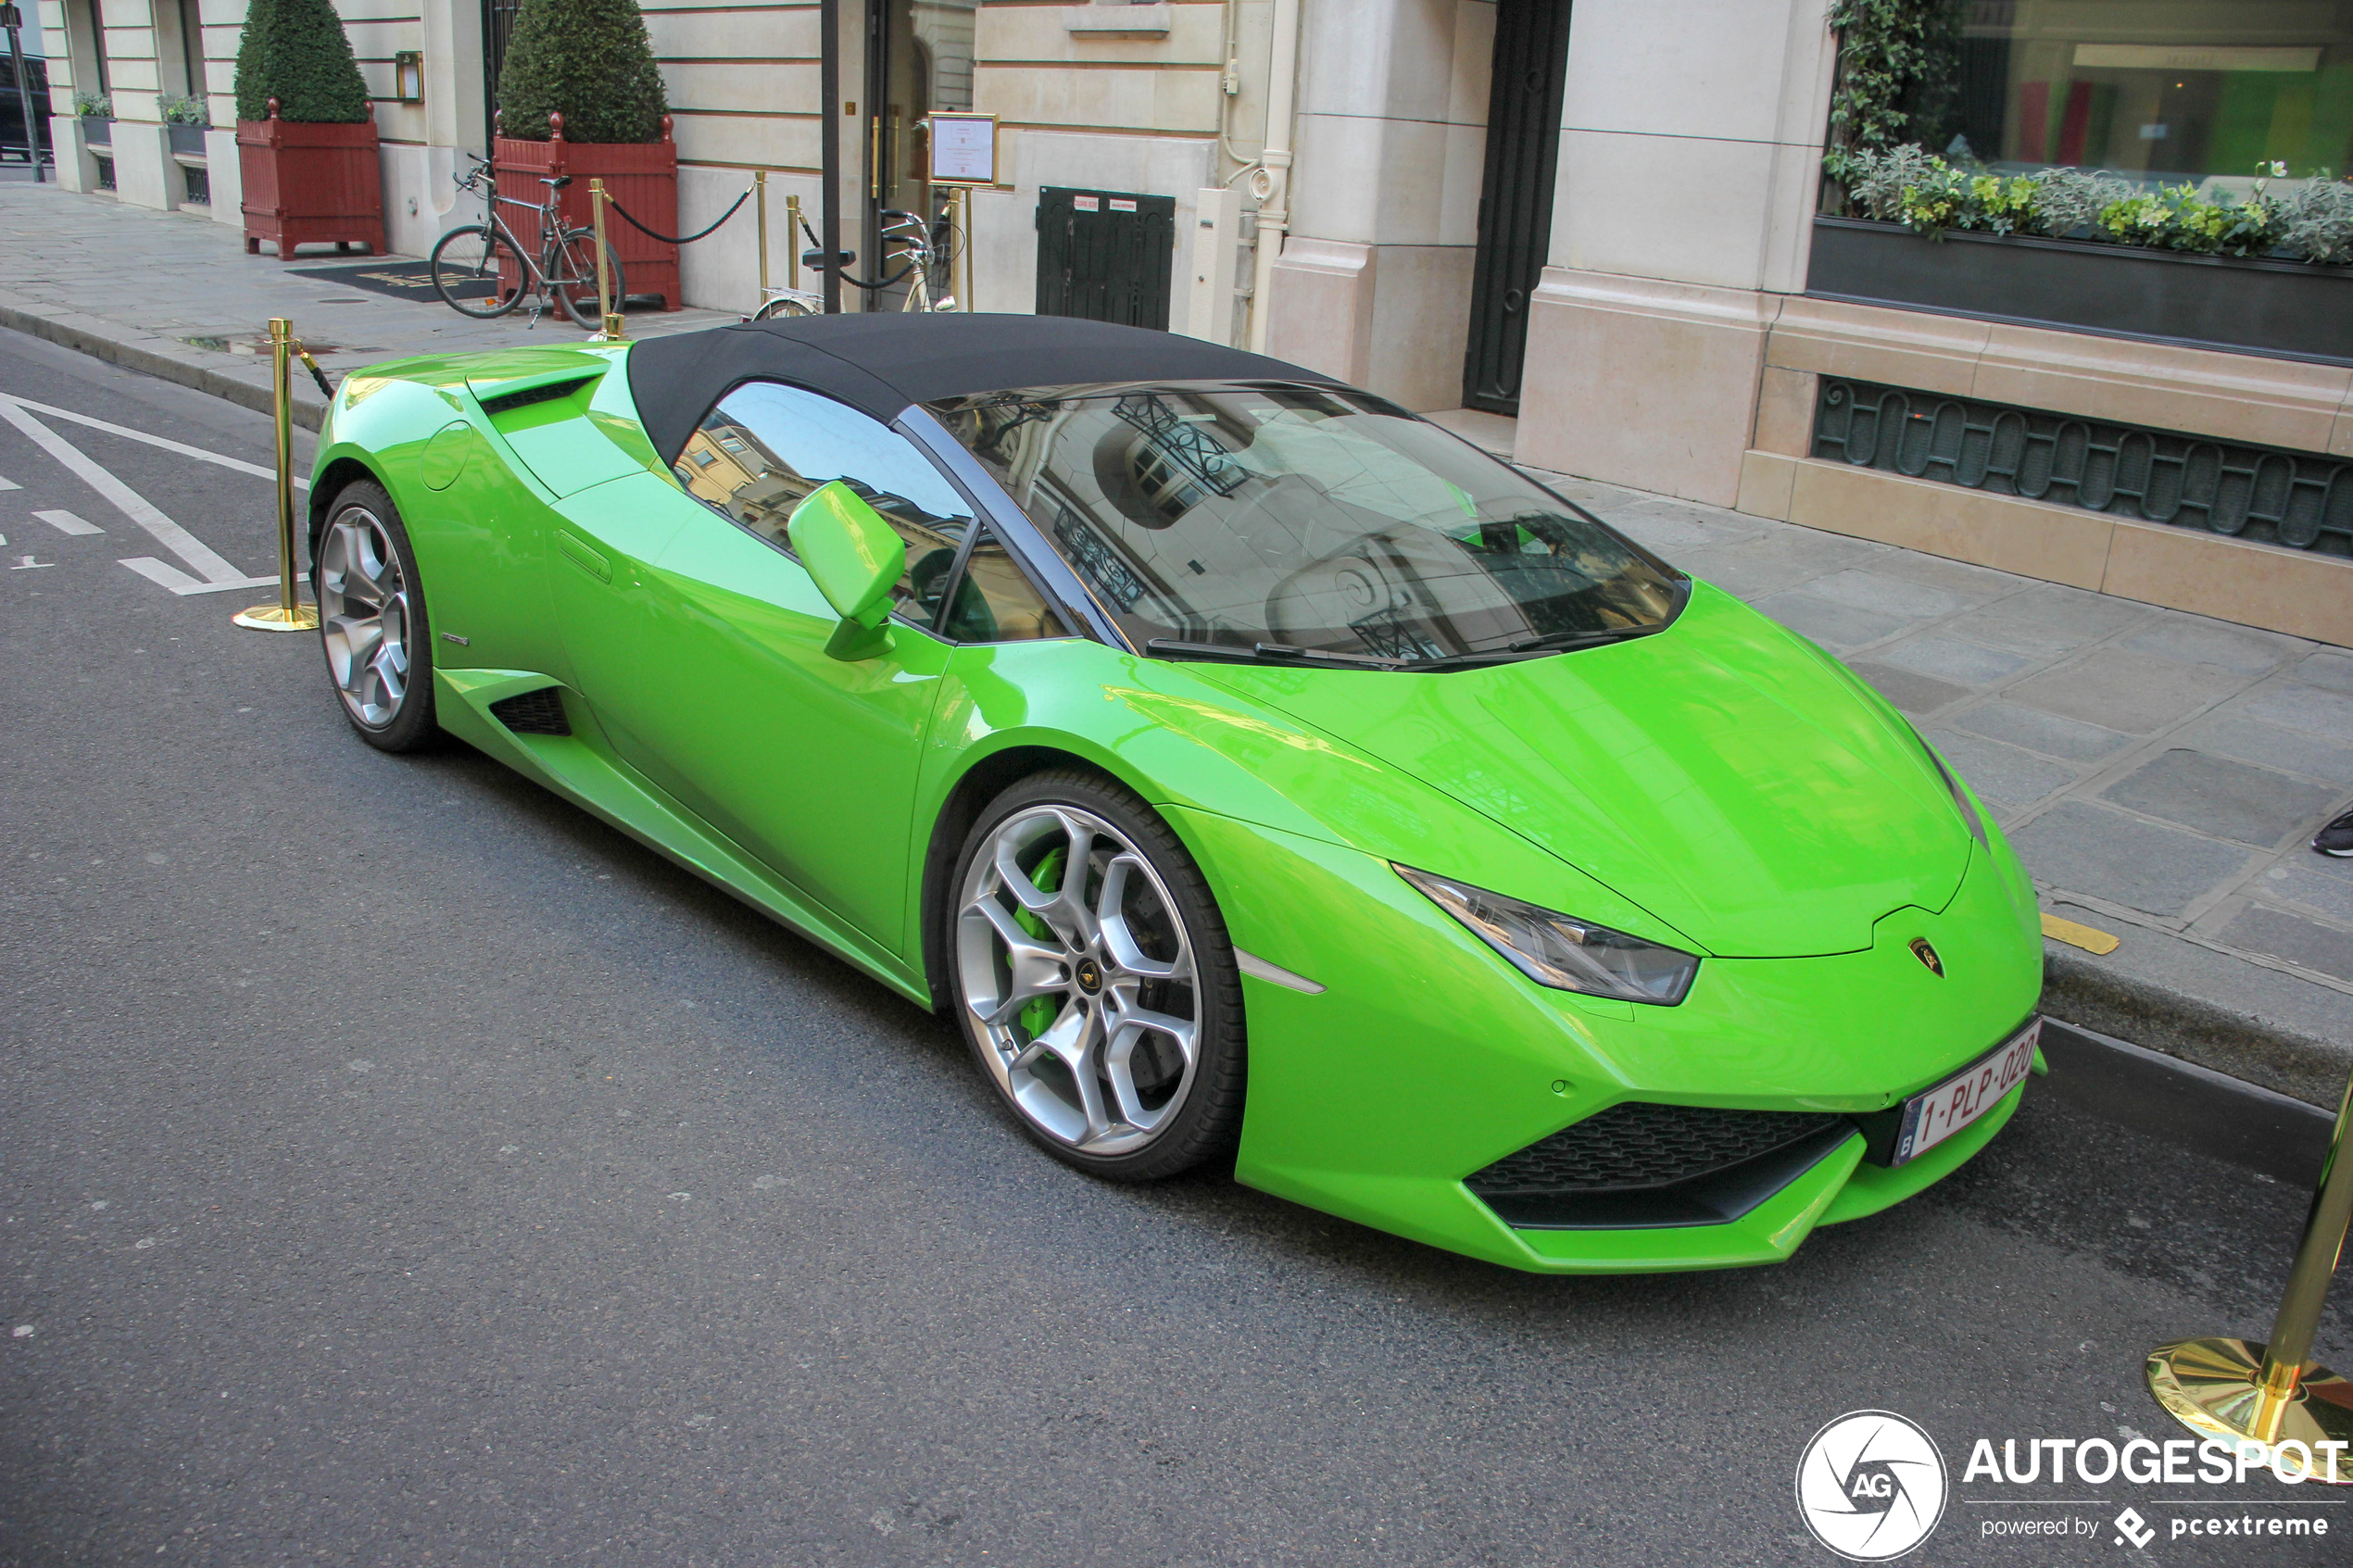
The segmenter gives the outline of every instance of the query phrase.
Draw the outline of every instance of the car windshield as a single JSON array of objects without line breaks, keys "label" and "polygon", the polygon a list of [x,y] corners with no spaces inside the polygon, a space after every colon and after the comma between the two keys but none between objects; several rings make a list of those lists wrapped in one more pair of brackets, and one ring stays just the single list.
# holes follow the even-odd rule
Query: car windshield
[{"label": "car windshield", "polygon": [[1674,619],[1687,584],[1676,572],[1579,508],[1447,433],[1366,395],[1316,387],[1188,383],[1139,387],[1049,388],[972,395],[927,406],[995,476],[1140,646],[1155,652],[1372,659],[1406,665],[1483,660],[1654,632]]}]

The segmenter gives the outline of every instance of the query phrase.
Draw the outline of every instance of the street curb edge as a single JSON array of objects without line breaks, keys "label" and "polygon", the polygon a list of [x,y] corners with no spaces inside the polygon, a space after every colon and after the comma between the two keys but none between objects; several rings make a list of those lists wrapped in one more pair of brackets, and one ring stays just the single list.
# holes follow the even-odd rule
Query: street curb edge
[{"label": "street curb edge", "polygon": [[[270,392],[213,370],[135,346],[12,307],[0,305],[0,326],[74,350],[101,360],[213,395],[264,414],[274,412]],[[315,432],[323,426],[325,405],[296,395],[292,401],[294,423]]]}]

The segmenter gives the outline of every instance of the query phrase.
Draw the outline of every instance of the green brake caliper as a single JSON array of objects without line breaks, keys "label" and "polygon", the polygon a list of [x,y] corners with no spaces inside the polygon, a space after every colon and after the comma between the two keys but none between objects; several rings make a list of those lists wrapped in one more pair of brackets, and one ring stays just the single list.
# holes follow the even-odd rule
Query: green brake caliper
[{"label": "green brake caliper", "polygon": [[[1050,995],[1033,998],[1015,1018],[1031,1041],[1050,1027],[1059,1012],[1062,999]],[[1058,892],[1067,859],[1067,846],[1057,846],[1046,854],[1029,874],[1033,885],[1045,892]],[[1058,943],[1059,939],[1048,924],[1026,909],[1016,908],[1013,919],[1026,933],[1041,942]]]}]

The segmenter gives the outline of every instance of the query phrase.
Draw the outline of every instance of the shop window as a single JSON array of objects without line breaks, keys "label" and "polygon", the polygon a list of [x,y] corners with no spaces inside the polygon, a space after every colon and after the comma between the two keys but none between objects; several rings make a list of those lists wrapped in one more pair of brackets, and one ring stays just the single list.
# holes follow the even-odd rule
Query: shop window
[{"label": "shop window", "polygon": [[1924,62],[1895,100],[1907,120],[1896,135],[1957,165],[2009,174],[2069,166],[2116,172],[2145,183],[2221,182],[2233,189],[2283,164],[2290,177],[2342,176],[2353,170],[2353,6],[2286,0],[2183,4],[2179,0],[1924,0]]}]

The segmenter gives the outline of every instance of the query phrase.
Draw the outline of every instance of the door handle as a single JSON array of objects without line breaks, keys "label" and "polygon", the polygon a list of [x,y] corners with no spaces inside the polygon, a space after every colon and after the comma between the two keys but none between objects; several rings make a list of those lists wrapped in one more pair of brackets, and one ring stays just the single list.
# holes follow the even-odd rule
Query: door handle
[{"label": "door handle", "polygon": [[609,584],[611,581],[610,564],[605,557],[566,530],[558,527],[554,532],[554,539],[560,550],[569,560],[598,580]]}]

